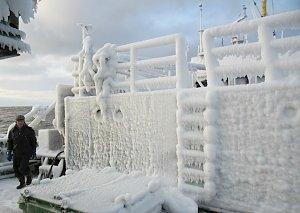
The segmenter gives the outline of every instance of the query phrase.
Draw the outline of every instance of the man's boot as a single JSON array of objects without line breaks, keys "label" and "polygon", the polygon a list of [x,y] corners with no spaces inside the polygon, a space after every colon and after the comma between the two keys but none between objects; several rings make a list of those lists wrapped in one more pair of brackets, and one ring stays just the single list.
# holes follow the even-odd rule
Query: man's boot
[{"label": "man's boot", "polygon": [[29,174],[26,178],[26,185],[30,185],[32,182],[32,176]]},{"label": "man's boot", "polygon": [[20,189],[26,186],[25,182],[25,178],[23,177],[19,178],[19,180],[20,184],[15,188]]}]

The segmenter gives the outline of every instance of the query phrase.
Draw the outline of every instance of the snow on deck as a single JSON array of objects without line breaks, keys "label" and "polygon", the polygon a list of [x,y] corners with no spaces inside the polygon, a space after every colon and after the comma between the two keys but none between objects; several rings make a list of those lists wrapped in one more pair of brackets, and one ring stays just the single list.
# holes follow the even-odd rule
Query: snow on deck
[{"label": "snow on deck", "polygon": [[18,178],[10,178],[6,179],[2,179],[0,182],[0,212],[3,213],[22,213],[22,211],[18,208],[18,204],[17,203],[20,193],[20,191],[15,189],[17,188],[16,187],[19,183],[17,179]]},{"label": "snow on deck", "polygon": [[117,173],[115,169],[107,167],[101,171],[94,169],[86,169],[76,172],[69,170],[67,175],[50,181],[49,179],[42,180],[39,185],[34,185],[23,190],[22,194],[60,205],[66,209],[71,209],[84,212],[160,212],[162,205],[171,212],[197,212],[198,208],[195,202],[179,193],[176,188],[169,188],[162,183],[158,177],[149,177],[145,176],[140,172],[132,172],[128,174]]}]

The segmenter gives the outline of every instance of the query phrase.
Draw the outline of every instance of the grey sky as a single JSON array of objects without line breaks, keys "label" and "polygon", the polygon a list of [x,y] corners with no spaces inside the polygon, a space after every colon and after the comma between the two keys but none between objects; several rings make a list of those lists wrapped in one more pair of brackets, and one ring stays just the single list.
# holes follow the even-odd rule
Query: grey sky
[{"label": "grey sky", "polygon": [[[170,34],[177,33],[183,33],[189,45],[189,57],[196,55],[199,38],[198,32],[199,26],[199,3],[203,3],[203,24],[204,28],[230,23],[236,20],[242,11],[242,4],[246,5],[249,17],[252,17],[251,8],[253,0],[136,0],[42,0],[38,5],[38,9],[34,19],[28,24],[21,24],[20,29],[26,32],[27,37],[24,41],[31,45],[32,53],[13,58],[0,61],[0,105],[16,105],[49,104],[55,97],[55,84],[72,84],[73,80],[71,76],[72,64],[69,59],[71,55],[76,54],[81,48],[81,30],[75,23],[93,24],[93,36],[96,49],[100,48],[106,43],[112,43],[120,45]],[[273,0],[275,13],[300,9],[300,0]],[[268,1],[269,14],[273,13],[271,0]],[[261,1],[256,1],[259,7]]]}]

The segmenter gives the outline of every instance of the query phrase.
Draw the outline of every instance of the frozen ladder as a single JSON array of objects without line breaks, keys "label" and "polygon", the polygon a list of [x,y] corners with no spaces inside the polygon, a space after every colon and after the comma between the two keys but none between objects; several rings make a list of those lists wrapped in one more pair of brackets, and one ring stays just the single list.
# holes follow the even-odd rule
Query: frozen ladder
[{"label": "frozen ladder", "polygon": [[205,134],[211,129],[210,124],[210,119],[207,115],[211,110],[209,106],[206,89],[190,89],[188,90],[183,90],[177,97],[178,108],[177,113],[177,134],[178,142],[177,146],[178,168],[178,186],[181,191],[195,200],[200,201],[209,201],[214,195],[215,190],[214,177],[214,168],[213,164],[214,158],[210,158],[215,154],[215,152],[210,143],[209,134]]}]

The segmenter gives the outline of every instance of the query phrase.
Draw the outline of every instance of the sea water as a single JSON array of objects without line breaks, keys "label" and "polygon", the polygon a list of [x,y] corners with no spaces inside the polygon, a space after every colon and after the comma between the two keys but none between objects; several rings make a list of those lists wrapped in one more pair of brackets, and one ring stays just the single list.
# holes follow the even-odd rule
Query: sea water
[{"label": "sea water", "polygon": [[[11,106],[7,107],[0,107],[0,135],[2,134],[6,134],[9,126],[16,121],[15,120],[16,115],[20,115],[18,114],[24,115],[31,111],[32,107],[30,106]],[[52,129],[54,128],[52,122],[52,121],[54,118],[55,114],[53,109],[46,117],[46,120],[41,122],[38,126],[33,129],[37,132],[35,133],[37,133],[39,129]],[[26,120],[26,123],[28,124],[34,119],[32,118],[28,120]]]}]

